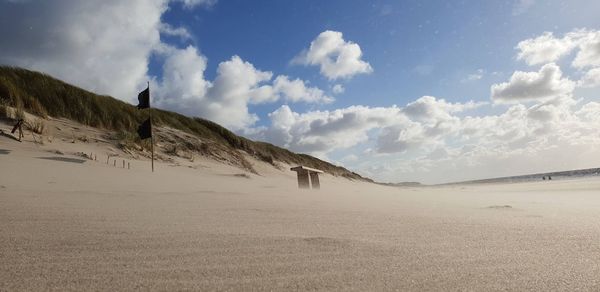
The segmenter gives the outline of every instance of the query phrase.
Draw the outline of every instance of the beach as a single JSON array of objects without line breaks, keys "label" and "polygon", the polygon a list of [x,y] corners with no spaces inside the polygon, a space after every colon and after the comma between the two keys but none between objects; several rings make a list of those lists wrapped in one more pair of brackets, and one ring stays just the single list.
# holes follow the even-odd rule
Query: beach
[{"label": "beach", "polygon": [[[262,175],[240,174],[241,170],[199,158],[194,167],[158,161],[153,174],[148,160],[129,160],[132,169],[67,154],[75,149],[100,153],[103,149],[96,144],[48,143],[40,145],[2,139],[0,160],[0,291],[30,290],[340,290],[600,290],[600,195],[600,180],[596,178],[521,183],[401,188],[384,186],[323,175],[320,190],[298,190],[294,173],[286,169],[277,169],[255,162]],[[64,149],[64,155],[55,154],[57,148]]]}]

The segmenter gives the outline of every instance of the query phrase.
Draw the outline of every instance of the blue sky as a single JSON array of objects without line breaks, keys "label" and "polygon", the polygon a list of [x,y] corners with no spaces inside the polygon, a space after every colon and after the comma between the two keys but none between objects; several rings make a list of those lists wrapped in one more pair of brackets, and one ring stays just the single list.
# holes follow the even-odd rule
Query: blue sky
[{"label": "blue sky", "polygon": [[214,120],[242,135],[317,156],[386,182],[414,180],[430,183],[596,166],[600,159],[600,133],[596,129],[600,79],[600,2],[579,0],[429,1],[266,1],[212,0],[58,1],[0,0],[0,32],[7,37],[0,41],[0,63],[40,70],[85,88],[134,103],[136,94],[150,79],[155,106]]},{"label": "blue sky", "polygon": [[[600,26],[600,20],[589,6],[593,1],[538,1],[517,15],[513,15],[519,1],[430,1],[238,1],[219,1],[208,9],[201,7],[190,10],[179,4],[172,5],[170,10],[163,15],[163,20],[176,26],[186,27],[194,37],[194,42],[209,60],[206,75],[208,79],[213,79],[219,62],[236,55],[250,61],[258,68],[301,78],[325,89],[332,83],[320,75],[316,67],[290,66],[290,61],[322,31],[331,30],[343,32],[345,39],[359,43],[365,58],[375,70],[372,74],[360,76],[341,82],[347,90],[334,104],[324,105],[325,109],[361,104],[376,106],[401,105],[423,95],[432,95],[455,101],[478,99],[489,100],[489,86],[507,76],[488,76],[480,82],[459,82],[479,69],[510,75],[514,70],[526,67],[515,60],[515,45],[520,41],[546,31],[565,33],[575,28]],[[256,107],[257,111],[269,112],[276,106],[270,105],[265,107]],[[160,75],[160,70],[155,70],[153,75]]]}]

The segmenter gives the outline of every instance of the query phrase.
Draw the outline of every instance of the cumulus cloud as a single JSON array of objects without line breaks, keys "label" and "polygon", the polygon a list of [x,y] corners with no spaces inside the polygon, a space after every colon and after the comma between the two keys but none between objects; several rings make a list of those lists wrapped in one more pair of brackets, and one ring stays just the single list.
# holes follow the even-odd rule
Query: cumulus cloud
[{"label": "cumulus cloud", "polygon": [[192,39],[192,35],[190,33],[186,28],[182,27],[174,27],[171,25],[167,23],[161,23],[159,27],[160,29],[160,33],[165,35],[174,36],[181,38],[183,40],[188,40]]},{"label": "cumulus cloud", "polygon": [[412,148],[420,147],[427,141],[424,132],[424,128],[418,123],[412,122],[408,122],[401,125],[395,125],[383,128],[380,134],[377,138],[377,153],[403,153]]},{"label": "cumulus cloud", "polygon": [[583,68],[596,66],[600,66],[600,31],[580,30],[569,34],[572,38],[576,39],[579,46],[579,50],[573,61],[572,65],[577,68]]},{"label": "cumulus cloud", "polygon": [[375,128],[391,124],[397,119],[405,119],[400,113],[400,109],[396,107],[374,107],[356,106],[330,111],[311,111],[304,113],[293,112],[289,106],[285,105],[268,115],[271,121],[270,126],[256,133],[255,138],[263,139],[296,151],[320,155],[336,149],[348,148],[368,140],[368,131]]},{"label": "cumulus cloud", "polygon": [[407,104],[401,111],[407,119],[404,123],[398,123],[383,128],[378,138],[376,149],[378,153],[402,153],[418,147],[423,147],[434,148],[441,143],[440,138],[445,135],[453,135],[459,130],[460,120],[455,114],[463,112],[484,105],[485,103],[470,101],[466,103],[453,103],[430,96],[424,96],[416,100]]},{"label": "cumulus cloud", "polygon": [[600,68],[593,68],[585,73],[581,80],[578,81],[578,86],[591,88],[589,87],[596,87],[600,86]]},{"label": "cumulus cloud", "polygon": [[344,92],[345,90],[344,86],[340,84],[335,84],[332,88],[333,93],[336,94],[340,94]]},{"label": "cumulus cloud", "polygon": [[556,98],[567,95],[571,95],[576,83],[566,78],[562,78],[562,72],[556,63],[545,64],[538,72],[527,72],[517,71],[513,74],[508,82],[492,85],[491,90],[491,98],[496,101],[503,102],[514,102]]},{"label": "cumulus cloud", "polygon": [[184,7],[188,8],[192,8],[196,6],[207,6],[209,7],[217,3],[217,0],[176,0],[174,1],[183,3]]},{"label": "cumulus cloud", "polygon": [[[551,169],[586,167],[589,158],[600,158],[592,149],[600,150],[600,130],[597,125],[600,120],[600,104],[593,102],[582,104],[568,95],[560,98],[546,100],[527,106],[523,104],[513,104],[498,114],[473,116],[467,114],[475,108],[490,105],[476,102],[455,103],[429,96],[424,96],[402,107],[377,107],[355,106],[329,111],[311,111],[299,114],[286,105],[269,114],[271,124],[257,131],[254,136],[294,150],[329,158],[336,153],[343,153],[339,160],[349,167],[363,174],[390,181],[413,180],[436,182],[507,175],[514,175],[514,167],[518,167],[522,173],[544,171]],[[559,155],[563,151],[578,151],[574,159],[544,160],[549,155]],[[345,159],[350,154],[360,153],[361,159]],[[534,165],[522,161],[536,161]]]},{"label": "cumulus cloud", "polygon": [[0,3],[0,33],[5,39],[0,46],[0,63],[15,65],[45,72],[54,76],[90,90],[103,94],[109,94],[125,100],[135,95],[135,91],[147,81],[148,60],[154,48],[160,44],[160,36],[161,16],[167,8],[167,2],[160,0],[136,1],[84,1],[59,0],[55,1],[31,1],[13,4]]},{"label": "cumulus cloud", "polygon": [[577,52],[571,66],[580,69],[590,67],[600,66],[600,31],[596,30],[578,29],[565,34],[562,38],[555,37],[552,32],[545,32],[540,36],[522,41],[515,47],[518,51],[517,59],[524,60],[527,64],[532,65],[542,64],[556,61],[576,50]]},{"label": "cumulus cloud", "polygon": [[265,82],[271,79],[273,73],[258,70],[250,63],[244,61],[236,55],[228,61],[220,63],[217,70],[217,76],[205,99],[206,103],[196,109],[200,111],[200,115],[234,129],[241,129],[253,124],[259,118],[254,114],[249,114],[247,105],[249,100],[249,93],[257,88],[260,83]]},{"label": "cumulus cloud", "polygon": [[287,105],[281,107],[269,115],[271,122],[270,126],[262,129],[252,135],[256,138],[263,139],[294,150],[307,153],[316,154],[321,156],[334,150],[352,147],[370,140],[376,139],[378,144],[373,146],[376,153],[391,153],[404,152],[409,148],[424,144],[431,145],[435,144],[435,139],[443,133],[449,133],[456,130],[457,118],[450,114],[463,112],[481,105],[475,102],[461,103],[451,103],[444,100],[429,96],[425,96],[409,104],[404,108],[394,106],[388,107],[376,107],[356,106],[330,111],[311,111],[304,113],[293,112]]},{"label": "cumulus cloud", "polygon": [[251,63],[243,60],[238,56],[233,56],[230,60],[222,62],[218,65],[216,78],[211,82],[204,79],[207,59],[191,45],[184,49],[179,49],[171,47],[164,48],[165,59],[162,79],[154,81],[156,103],[160,107],[174,110],[187,115],[204,117],[231,129],[240,131],[250,127],[260,118],[249,111],[249,104],[271,103],[281,99],[289,102],[328,103],[333,101],[332,97],[325,95],[323,91],[315,87],[307,86],[305,82],[299,79],[291,80],[288,76],[280,75],[273,80],[273,72],[259,70]]},{"label": "cumulus cloud", "polygon": [[552,32],[544,32],[541,36],[531,39],[529,39],[519,42],[516,47],[519,51],[516,59],[523,60],[528,64],[531,65],[543,64],[551,62],[555,62],[565,55],[571,52],[571,51],[576,45],[571,38],[560,38],[562,39],[555,38]]},{"label": "cumulus cloud", "polygon": [[415,120],[426,121],[435,121],[446,120],[450,118],[452,113],[460,112],[475,108],[486,103],[470,101],[466,103],[450,103],[443,99],[438,99],[431,96],[424,96],[416,100],[407,104],[403,111],[406,115]]},{"label": "cumulus cloud", "polygon": [[280,75],[273,81],[273,89],[276,95],[282,96],[285,100],[293,102],[323,103],[330,103],[334,101],[334,98],[326,95],[321,89],[314,87],[310,87],[305,84],[305,82],[299,79],[290,80],[288,76]]},{"label": "cumulus cloud", "polygon": [[237,56],[233,56],[230,60],[222,62],[218,65],[217,74],[213,82],[206,81],[203,74],[206,67],[206,59],[194,47],[190,46],[185,49],[175,49],[166,59],[163,66],[163,79],[156,81],[157,91],[155,95],[159,106],[164,108],[168,108],[190,116],[200,116],[221,124],[234,130],[242,129],[250,126],[256,122],[258,117],[248,111],[248,105],[255,92],[261,90],[261,85],[272,78],[272,72],[258,70],[250,63],[243,60]]},{"label": "cumulus cloud", "polygon": [[327,30],[321,33],[311,43],[309,49],[304,51],[292,60],[292,63],[299,64],[320,66],[320,70],[321,74],[331,80],[342,78],[349,78],[358,74],[367,74],[372,72],[373,70],[370,64],[362,60],[362,51],[359,45],[350,41],[345,41],[341,32]]},{"label": "cumulus cloud", "polygon": [[[172,108],[175,106],[170,103],[175,103],[204,96],[211,85],[204,78],[204,74],[207,64],[207,58],[201,55],[194,46],[189,46],[184,49],[178,49],[171,47],[167,48],[169,52],[165,54],[166,58],[163,64],[163,71],[162,82],[159,83],[156,89],[157,95],[165,107]],[[187,104],[183,109],[187,108]]]},{"label": "cumulus cloud", "polygon": [[[529,173],[559,169],[574,169],[594,166],[587,159],[597,160],[600,140],[600,129],[596,126],[600,118],[600,105],[592,101],[578,107],[577,101],[568,97],[540,103],[527,107],[521,104],[512,105],[503,112],[495,115],[469,116],[450,114],[449,120],[453,122],[451,127],[435,136],[427,136],[427,125],[413,120],[409,124],[394,125],[381,132],[377,141],[380,155],[369,155],[367,159],[347,164],[365,174],[369,174],[384,180],[419,180],[429,182],[436,182],[513,175],[516,168],[521,173]],[[547,159],[547,157],[564,157],[564,153],[570,153],[570,159]],[[401,155],[393,154],[400,150]]]}]

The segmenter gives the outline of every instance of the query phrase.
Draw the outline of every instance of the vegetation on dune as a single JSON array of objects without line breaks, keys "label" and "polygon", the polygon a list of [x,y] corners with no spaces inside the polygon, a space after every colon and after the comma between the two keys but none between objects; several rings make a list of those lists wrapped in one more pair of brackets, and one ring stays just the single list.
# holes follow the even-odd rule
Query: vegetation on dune
[{"label": "vegetation on dune", "polygon": [[[102,96],[68,84],[45,74],[20,68],[0,66],[0,105],[8,105],[45,118],[49,116],[70,119],[89,126],[105,129],[117,132],[117,136],[133,138],[138,125],[146,118],[146,114],[138,110],[132,105],[108,96]],[[152,109],[153,125],[173,128],[232,149],[244,151],[260,160],[273,164],[277,161],[293,164],[298,164],[320,169],[328,173],[353,179],[369,180],[355,173],[308,155],[295,153],[268,143],[253,141],[237,135],[216,123],[200,118],[191,118],[173,112],[157,109]],[[140,144],[139,140],[134,142]]]}]

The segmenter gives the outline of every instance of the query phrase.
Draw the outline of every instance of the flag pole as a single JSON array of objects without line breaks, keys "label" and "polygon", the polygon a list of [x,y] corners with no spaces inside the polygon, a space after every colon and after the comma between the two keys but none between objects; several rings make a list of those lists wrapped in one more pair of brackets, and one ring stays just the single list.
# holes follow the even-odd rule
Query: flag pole
[{"label": "flag pole", "polygon": [[154,172],[154,141],[152,131],[152,110],[150,106],[150,97],[149,80],[148,82],[148,105],[150,113],[150,122],[151,128],[150,126],[151,132],[150,131],[151,145],[151,164],[152,172]]},{"label": "flag pole", "polygon": [[152,163],[151,161],[152,172],[154,172],[154,151],[153,146],[154,142],[153,141],[153,137],[151,137],[151,145],[152,159],[151,157]]}]

